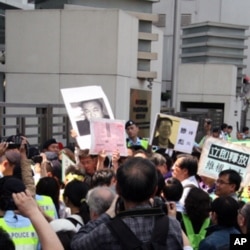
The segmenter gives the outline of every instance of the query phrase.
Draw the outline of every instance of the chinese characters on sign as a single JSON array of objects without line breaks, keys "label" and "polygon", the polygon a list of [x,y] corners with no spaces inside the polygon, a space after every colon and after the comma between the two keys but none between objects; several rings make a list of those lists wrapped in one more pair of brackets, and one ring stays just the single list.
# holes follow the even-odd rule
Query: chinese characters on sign
[{"label": "chinese characters on sign", "polygon": [[193,148],[196,133],[198,125],[198,122],[177,117],[159,113],[156,115],[153,133],[151,136],[151,145],[160,147],[161,148],[165,148],[187,153],[191,153]]},{"label": "chinese characters on sign", "polygon": [[222,170],[229,169],[233,169],[236,171],[244,178],[249,169],[249,165],[250,153],[248,148],[230,143],[217,139],[211,138],[207,139],[203,148],[201,157],[199,163],[199,169],[198,174],[210,177],[216,179],[218,175]]}]

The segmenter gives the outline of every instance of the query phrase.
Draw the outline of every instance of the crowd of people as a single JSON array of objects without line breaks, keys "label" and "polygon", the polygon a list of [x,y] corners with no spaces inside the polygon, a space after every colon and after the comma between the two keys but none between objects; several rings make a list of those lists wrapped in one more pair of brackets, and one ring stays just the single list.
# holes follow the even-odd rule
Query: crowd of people
[{"label": "crowd of people", "polygon": [[[250,234],[250,190],[246,187],[243,191],[241,186],[242,178],[240,174],[232,169],[223,169],[216,179],[198,175],[198,162],[205,141],[209,136],[229,141],[232,135],[232,127],[224,124],[217,130],[212,128],[212,120],[206,119],[204,123],[204,136],[200,142],[195,144],[193,154],[185,154],[176,151],[170,156],[167,152],[168,147],[173,148],[173,144],[169,139],[172,124],[171,120],[163,119],[156,126],[161,133],[166,135],[166,139],[158,143],[154,149],[145,138],[139,138],[139,128],[135,122],[130,120],[124,125],[128,136],[126,141],[128,156],[121,156],[115,148],[111,157],[107,156],[104,149],[97,155],[91,155],[89,149],[80,149],[76,144],[75,148],[64,147],[52,137],[45,141],[40,150],[30,149],[26,137],[21,136],[20,144],[16,142],[16,135],[0,145],[0,249],[10,250],[15,249],[69,250],[92,249],[114,250],[127,249],[158,249],[185,250],[198,249],[203,250],[218,249],[229,249],[231,234]],[[63,172],[62,159],[63,153],[74,163]],[[237,139],[247,139],[248,131],[245,127],[243,133],[237,133]],[[71,134],[78,136],[75,132]]]}]

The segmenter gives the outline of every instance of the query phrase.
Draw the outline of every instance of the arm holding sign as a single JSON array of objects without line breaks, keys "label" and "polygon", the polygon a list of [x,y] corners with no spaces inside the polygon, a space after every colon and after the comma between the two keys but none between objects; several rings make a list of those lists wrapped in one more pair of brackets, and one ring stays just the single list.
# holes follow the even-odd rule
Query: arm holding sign
[{"label": "arm holding sign", "polygon": [[96,170],[99,170],[104,168],[104,163],[105,159],[107,156],[106,152],[107,151],[103,150],[99,152],[97,162],[97,166]]},{"label": "arm holding sign", "polygon": [[115,172],[115,174],[119,166],[120,153],[119,150],[115,150],[112,155],[112,165]]}]

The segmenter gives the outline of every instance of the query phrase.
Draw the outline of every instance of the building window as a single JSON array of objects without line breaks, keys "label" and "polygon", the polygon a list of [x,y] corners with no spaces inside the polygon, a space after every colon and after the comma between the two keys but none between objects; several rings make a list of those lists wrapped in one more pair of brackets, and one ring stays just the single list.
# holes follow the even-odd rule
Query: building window
[{"label": "building window", "polygon": [[186,26],[191,24],[191,19],[192,15],[190,14],[181,14],[181,27]]}]

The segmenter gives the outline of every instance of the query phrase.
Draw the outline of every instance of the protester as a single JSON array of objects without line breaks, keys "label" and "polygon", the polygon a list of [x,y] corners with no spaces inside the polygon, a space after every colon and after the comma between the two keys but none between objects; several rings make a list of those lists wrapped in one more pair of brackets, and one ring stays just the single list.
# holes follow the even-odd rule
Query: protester
[{"label": "protester", "polygon": [[60,193],[60,187],[57,181],[52,177],[44,177],[40,179],[36,186],[36,194],[50,197],[52,200],[55,206],[57,212],[57,216],[60,218],[65,216],[63,211],[60,211],[60,203],[59,199]]},{"label": "protester", "polygon": [[181,199],[183,192],[183,187],[181,183],[177,178],[171,177],[172,178],[168,178],[165,182],[165,186],[163,189],[163,195],[165,199],[169,202],[175,202],[176,206],[177,213],[183,211],[183,207],[179,202],[180,198]]},{"label": "protester", "polygon": [[[117,183],[116,188],[120,198],[115,202],[111,206],[105,213],[95,220],[90,222],[75,235],[72,241],[71,246],[73,250],[82,249],[97,249],[120,250],[122,247],[115,235],[112,234],[107,223],[111,223],[113,218],[118,214],[121,219],[132,231],[140,241],[147,242],[151,239],[152,230],[154,229],[155,216],[151,214],[146,216],[143,211],[152,211],[148,201],[154,194],[157,184],[157,176],[155,167],[148,159],[144,159],[140,157],[136,157],[125,162],[117,171]],[[182,232],[179,224],[173,217],[167,217],[169,222],[169,228],[167,232],[165,244],[167,244],[166,248],[174,250],[177,249],[183,249]],[[140,209],[142,214],[135,216],[132,215],[133,211]],[[128,209],[131,215],[121,217]],[[157,213],[157,215],[162,214],[161,209]],[[125,241],[129,244],[130,238]]]},{"label": "protester", "polygon": [[172,176],[178,179],[182,184],[184,189],[183,192],[182,196],[180,200],[180,204],[183,206],[188,193],[192,187],[199,187],[198,180],[197,182],[196,176],[198,168],[198,162],[196,157],[189,155],[183,154],[179,154],[181,155],[178,155],[172,169]]},{"label": "protester", "polygon": [[216,183],[215,191],[215,195],[219,196],[220,197],[226,196],[230,196],[234,198],[236,200],[238,200],[238,196],[236,192],[239,190],[242,179],[240,175],[235,170],[231,169],[227,169],[220,172],[218,178],[215,183]]},{"label": "protester", "polygon": [[105,186],[98,186],[89,190],[88,194],[87,195],[87,203],[89,207],[90,219],[93,220],[97,219],[100,216],[105,212],[106,212],[111,205],[113,201],[115,198],[116,193],[112,188]]},{"label": "protester", "polygon": [[[76,232],[80,229],[82,225],[86,224],[89,220],[89,215],[86,202],[86,196],[89,189],[89,186],[85,183],[81,181],[75,180],[70,181],[65,187],[63,195],[63,199],[65,204],[70,210],[71,216],[70,214],[67,218],[63,218],[51,221],[50,224],[54,230],[55,232],[62,231],[72,231]],[[74,228],[72,228],[72,223],[74,226]]]},{"label": "protester", "polygon": [[208,236],[202,240],[199,246],[199,250],[206,250],[217,249],[215,250],[224,249],[230,249],[230,234],[241,234],[237,228],[237,215],[239,207],[238,203],[230,196],[225,197],[221,197],[217,198],[212,202],[211,207],[211,220],[213,225],[207,229]]},{"label": "protester", "polygon": [[199,188],[193,187],[189,192],[185,200],[185,210],[182,214],[180,220],[183,231],[185,232],[193,248],[194,249],[198,249],[201,240],[205,238],[206,234],[206,228],[210,225],[210,221],[209,214],[210,210],[211,200],[209,196],[206,192]]},{"label": "protester", "polygon": [[246,203],[243,207],[238,210],[238,219],[237,217],[238,224],[240,229],[243,234],[250,234],[250,203]]}]

